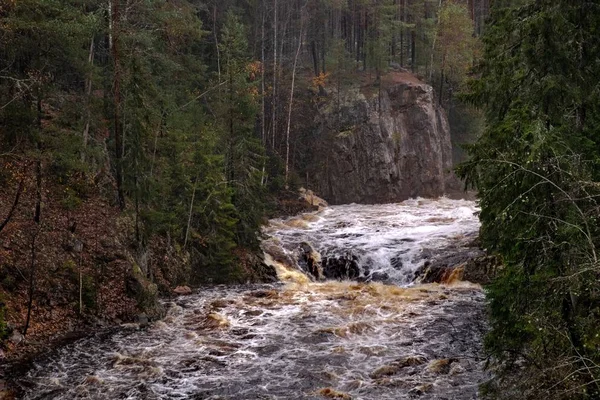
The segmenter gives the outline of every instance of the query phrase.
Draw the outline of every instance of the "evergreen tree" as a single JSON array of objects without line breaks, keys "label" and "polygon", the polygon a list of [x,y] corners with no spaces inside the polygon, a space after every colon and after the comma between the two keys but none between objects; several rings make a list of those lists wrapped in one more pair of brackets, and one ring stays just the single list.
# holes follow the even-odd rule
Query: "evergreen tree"
[{"label": "evergreen tree", "polygon": [[[505,267],[501,276],[488,290],[491,324],[491,331],[486,340],[486,347],[501,368],[500,376],[508,379],[495,394],[497,398],[599,398],[600,352],[597,321],[600,316],[597,249],[600,236],[598,225],[598,191],[600,143],[598,90],[590,90],[590,83],[597,81],[599,74],[600,39],[599,34],[600,13],[593,3],[582,1],[524,1],[496,2],[484,40],[485,53],[478,70],[480,78],[470,83],[469,100],[485,106],[487,127],[479,141],[469,149],[473,159],[461,167],[460,173],[479,190],[482,223],[481,236],[484,247],[502,257]],[[487,388],[494,392],[495,382]]]}]

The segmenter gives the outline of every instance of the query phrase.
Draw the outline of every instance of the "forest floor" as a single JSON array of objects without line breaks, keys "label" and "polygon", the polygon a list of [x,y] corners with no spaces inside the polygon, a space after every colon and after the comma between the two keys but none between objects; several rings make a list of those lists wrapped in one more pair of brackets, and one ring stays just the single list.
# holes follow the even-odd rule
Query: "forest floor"
[{"label": "forest floor", "polygon": [[[186,259],[167,238],[157,236],[142,250],[136,245],[134,219],[128,209],[121,213],[114,200],[114,186],[111,176],[98,176],[93,179],[69,176],[69,185],[61,183],[61,179],[54,176],[43,179],[41,187],[41,219],[38,225],[33,219],[36,204],[37,190],[34,161],[21,158],[3,160],[0,169],[0,184],[5,190],[0,191],[0,226],[5,225],[0,231],[0,336],[0,364],[22,363],[62,343],[102,329],[128,322],[160,318],[160,310],[153,309],[156,299],[147,297],[156,295],[169,296],[177,285],[186,284]],[[291,215],[315,209],[300,198],[297,192],[285,191],[273,200],[274,206],[268,217]],[[30,322],[24,335],[31,295]],[[0,394],[2,390],[2,371],[0,367]],[[33,275],[33,292],[30,285]]]}]

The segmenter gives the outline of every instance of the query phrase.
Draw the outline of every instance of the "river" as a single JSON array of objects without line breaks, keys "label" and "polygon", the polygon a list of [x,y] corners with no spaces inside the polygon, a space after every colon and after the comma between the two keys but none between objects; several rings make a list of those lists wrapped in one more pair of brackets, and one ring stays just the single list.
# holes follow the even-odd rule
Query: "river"
[{"label": "river", "polygon": [[[484,296],[480,286],[467,282],[449,281],[445,284],[417,284],[413,282],[416,270],[429,260],[449,252],[459,251],[476,237],[479,224],[474,203],[462,200],[431,200],[417,199],[390,205],[351,205],[337,206],[285,220],[273,220],[264,230],[264,246],[269,254],[267,258],[277,269],[281,282],[276,284],[201,288],[192,295],[167,301],[167,317],[143,329],[128,325],[116,333],[104,333],[72,343],[39,360],[19,382],[27,399],[353,399],[378,400],[420,398],[427,399],[476,399],[478,385],[487,378],[482,357],[482,336],[485,330]],[[307,265],[297,261],[306,247],[318,258],[350,260],[359,270],[355,280],[317,280],[304,270]]]}]

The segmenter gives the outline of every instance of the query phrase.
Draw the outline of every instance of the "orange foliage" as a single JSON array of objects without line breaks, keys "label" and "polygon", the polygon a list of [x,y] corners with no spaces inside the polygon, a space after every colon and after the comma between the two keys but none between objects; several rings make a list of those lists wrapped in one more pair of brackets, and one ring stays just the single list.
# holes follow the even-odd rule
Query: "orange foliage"
[{"label": "orange foliage", "polygon": [[256,80],[258,75],[262,72],[262,63],[259,61],[255,61],[253,62],[248,64],[246,68],[247,72],[248,72],[249,78],[252,81]]},{"label": "orange foliage", "polygon": [[320,73],[320,74],[312,79],[312,83],[314,88],[325,87],[329,74],[327,73]]}]

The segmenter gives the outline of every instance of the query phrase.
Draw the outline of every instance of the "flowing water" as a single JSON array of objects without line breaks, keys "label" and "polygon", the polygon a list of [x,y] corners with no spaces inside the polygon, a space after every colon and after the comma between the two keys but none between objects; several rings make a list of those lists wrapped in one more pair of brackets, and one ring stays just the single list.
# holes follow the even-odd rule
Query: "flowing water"
[{"label": "flowing water", "polygon": [[[465,282],[423,285],[411,284],[415,270],[428,260],[463,248],[474,238],[478,227],[474,204],[469,201],[437,200],[413,200],[398,204],[374,206],[352,205],[331,207],[322,211],[286,220],[274,220],[265,230],[265,248],[282,281],[278,284],[204,288],[193,295],[169,301],[167,318],[145,329],[125,328],[118,333],[97,335],[66,346],[36,363],[21,381],[27,399],[371,399],[375,400],[415,398],[436,399],[471,399],[477,397],[477,386],[486,378],[481,357],[481,340],[484,329],[483,294],[479,286]],[[350,257],[360,267],[360,281],[318,281],[297,269],[299,249],[308,245],[322,257]]]}]

